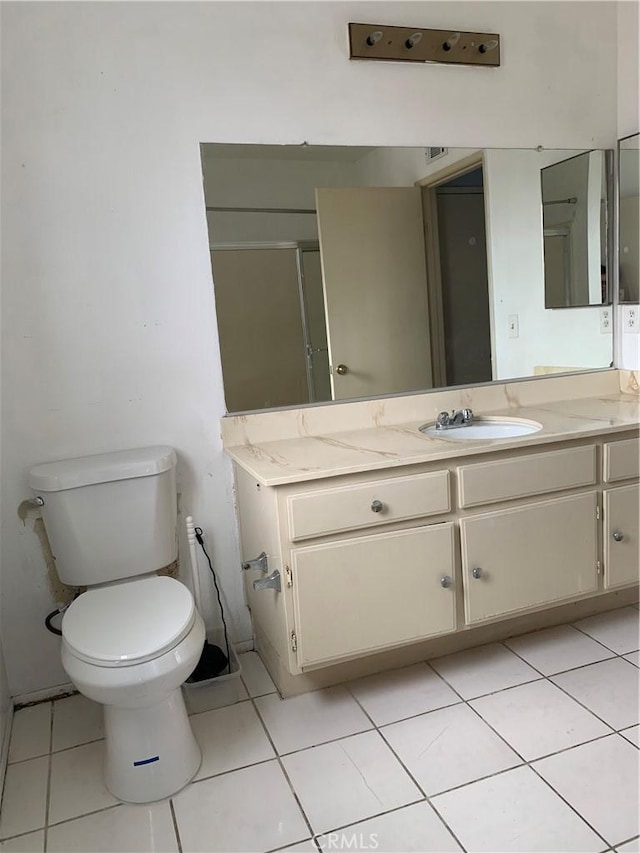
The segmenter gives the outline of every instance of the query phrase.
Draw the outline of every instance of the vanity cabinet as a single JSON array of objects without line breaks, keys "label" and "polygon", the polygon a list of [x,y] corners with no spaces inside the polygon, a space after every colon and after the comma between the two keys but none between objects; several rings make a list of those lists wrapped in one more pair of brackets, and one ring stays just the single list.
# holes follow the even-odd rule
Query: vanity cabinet
[{"label": "vanity cabinet", "polygon": [[294,549],[291,553],[298,664],[302,667],[374,651],[454,631],[456,624],[454,524],[450,522],[355,538]]},{"label": "vanity cabinet", "polygon": [[243,557],[248,561],[265,551],[268,565],[254,563],[244,572],[248,600],[257,633],[257,644],[277,679],[312,673],[392,649],[404,655],[402,648],[433,639],[441,649],[451,645],[447,638],[564,603],[576,602],[613,590],[631,587],[638,582],[638,440],[631,432],[617,438],[596,437],[568,442],[456,455],[446,460],[272,485],[261,484],[249,471],[236,468]]},{"label": "vanity cabinet", "polygon": [[[603,478],[607,486],[603,493],[603,527],[604,589],[614,589],[638,582],[640,571],[640,505],[638,484],[629,482],[637,479],[640,473],[639,454],[640,444],[636,438],[603,444]],[[627,481],[628,485],[609,486]]]},{"label": "vanity cabinet", "polygon": [[608,590],[638,582],[640,571],[639,558],[640,552],[640,506],[638,485],[634,484],[605,490],[603,497],[604,521],[604,585]]},{"label": "vanity cabinet", "polygon": [[489,512],[460,519],[465,621],[471,624],[576,597],[598,589],[597,531],[597,492],[590,492],[542,501],[515,508]]}]

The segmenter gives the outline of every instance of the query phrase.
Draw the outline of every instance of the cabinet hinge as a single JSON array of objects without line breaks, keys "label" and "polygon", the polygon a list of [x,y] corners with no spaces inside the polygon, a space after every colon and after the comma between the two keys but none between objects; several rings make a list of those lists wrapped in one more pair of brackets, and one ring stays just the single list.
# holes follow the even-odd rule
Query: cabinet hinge
[{"label": "cabinet hinge", "polygon": [[292,630],[290,635],[291,643],[291,650],[294,652],[298,651],[297,650],[297,636],[295,630]]},{"label": "cabinet hinge", "polygon": [[289,586],[289,588],[293,586],[293,579],[292,572],[291,568],[287,565],[285,565],[284,570],[285,568],[286,584],[288,588]]},{"label": "cabinet hinge", "polygon": [[600,560],[599,559],[596,563],[596,568],[598,576],[600,574],[601,574],[602,569],[602,565]]},{"label": "cabinet hinge", "polygon": [[597,506],[596,509],[596,519],[599,520],[600,520],[601,516],[601,511],[599,506]]}]

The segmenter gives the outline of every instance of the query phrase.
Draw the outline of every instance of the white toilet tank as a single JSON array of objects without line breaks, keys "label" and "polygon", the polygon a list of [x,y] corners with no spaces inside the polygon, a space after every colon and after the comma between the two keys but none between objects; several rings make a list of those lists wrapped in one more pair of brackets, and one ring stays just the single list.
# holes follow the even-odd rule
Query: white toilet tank
[{"label": "white toilet tank", "polygon": [[60,579],[70,586],[90,586],[153,572],[173,562],[177,556],[177,503],[175,474],[176,454],[172,447],[154,446],[36,465],[29,471],[29,485],[44,501],[41,511]]}]

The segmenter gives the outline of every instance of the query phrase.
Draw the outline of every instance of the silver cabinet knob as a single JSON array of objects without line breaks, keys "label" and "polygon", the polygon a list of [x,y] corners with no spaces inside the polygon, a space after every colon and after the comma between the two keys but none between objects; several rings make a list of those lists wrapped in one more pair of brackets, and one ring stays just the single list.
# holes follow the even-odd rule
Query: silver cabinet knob
[{"label": "silver cabinet knob", "polygon": [[482,577],[483,573],[483,569],[480,567],[474,567],[472,570],[472,575],[474,579],[479,579]]},{"label": "silver cabinet knob", "polygon": [[624,534],[618,531],[617,531],[612,533],[613,539],[617,542],[622,542],[624,538]]},{"label": "silver cabinet knob", "polygon": [[441,586],[446,589],[452,587],[453,583],[452,577],[450,576],[443,576],[441,579]]},{"label": "silver cabinet knob", "polygon": [[336,368],[336,373],[341,376],[346,375],[348,372],[348,368],[347,366],[343,364],[339,364]]},{"label": "silver cabinet knob", "polygon": [[382,512],[384,508],[384,505],[381,501],[377,500],[373,500],[371,504],[371,509],[374,513],[378,513]]}]

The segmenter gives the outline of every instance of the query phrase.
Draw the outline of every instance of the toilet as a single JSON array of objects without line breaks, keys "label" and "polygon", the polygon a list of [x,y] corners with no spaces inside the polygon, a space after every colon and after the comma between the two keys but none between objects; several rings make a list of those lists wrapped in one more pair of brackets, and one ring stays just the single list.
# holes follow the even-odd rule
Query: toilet
[{"label": "toilet", "polygon": [[176,453],[170,446],[154,446],[37,465],[29,471],[29,485],[44,502],[41,510],[60,580],[68,585],[88,588],[66,609],[62,621],[62,664],[71,681],[83,695],[103,705],[106,736],[104,779],[107,787],[120,801],[144,803],[165,798],[177,792],[193,778],[201,763],[201,753],[192,731],[180,687],[197,665],[205,640],[205,627],[188,588],[175,579],[156,574],[177,558]]}]

